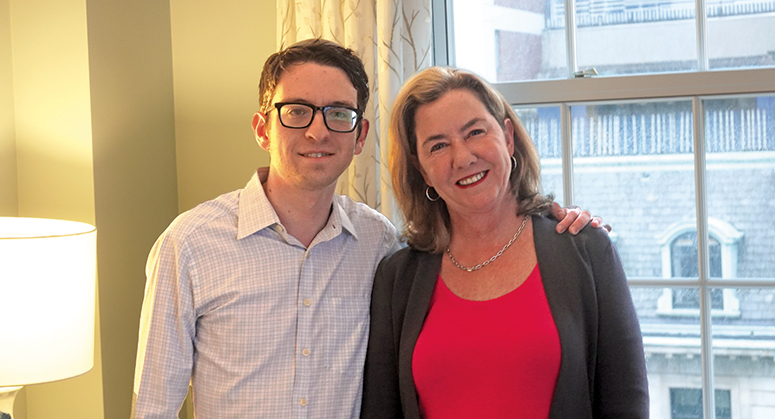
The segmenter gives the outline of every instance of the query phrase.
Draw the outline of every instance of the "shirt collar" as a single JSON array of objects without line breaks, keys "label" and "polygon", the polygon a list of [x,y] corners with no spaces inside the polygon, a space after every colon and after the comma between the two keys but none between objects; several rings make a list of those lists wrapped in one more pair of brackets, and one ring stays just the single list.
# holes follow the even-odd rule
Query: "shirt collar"
[{"label": "shirt collar", "polygon": [[268,171],[268,167],[262,167],[257,170],[239,196],[238,225],[237,240],[241,239],[250,235],[267,227],[280,224],[280,220],[271,204],[265,194],[262,184],[267,178]]},{"label": "shirt collar", "polygon": [[[279,218],[265,194],[262,184],[267,179],[269,167],[262,167],[257,170],[239,196],[238,223],[237,240],[241,239],[270,226],[281,225]],[[358,237],[356,230],[349,216],[343,207],[345,197],[335,195],[333,200],[332,211],[325,228],[331,227],[336,236],[343,230],[349,232],[357,241]]]},{"label": "shirt collar", "polygon": [[335,194],[333,201],[333,207],[329,223],[335,223],[334,226],[341,226],[341,229],[346,231],[353,236],[354,239],[358,240],[358,235],[352,221],[342,205],[344,200],[349,199]]}]

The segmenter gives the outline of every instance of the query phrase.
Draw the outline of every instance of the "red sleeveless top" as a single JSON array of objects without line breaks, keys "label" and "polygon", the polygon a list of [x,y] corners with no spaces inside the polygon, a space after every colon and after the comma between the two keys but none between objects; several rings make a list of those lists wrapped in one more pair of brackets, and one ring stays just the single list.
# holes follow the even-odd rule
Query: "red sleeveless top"
[{"label": "red sleeveless top", "polygon": [[548,418],[560,364],[561,353],[559,337],[546,297],[537,264],[526,281],[515,290],[498,298],[486,301],[472,301],[463,299],[453,294],[439,276],[430,304],[429,311],[413,353],[412,368],[422,416],[429,419],[440,418]]}]

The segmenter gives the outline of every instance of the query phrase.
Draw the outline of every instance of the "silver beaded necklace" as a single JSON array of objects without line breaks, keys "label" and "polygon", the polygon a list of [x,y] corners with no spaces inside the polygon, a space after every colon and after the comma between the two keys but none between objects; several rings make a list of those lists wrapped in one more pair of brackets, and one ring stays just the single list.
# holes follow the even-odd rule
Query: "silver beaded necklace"
[{"label": "silver beaded necklace", "polygon": [[446,252],[454,265],[462,270],[469,272],[477,271],[488,265],[494,261],[499,257],[517,240],[521,232],[525,226],[530,216],[526,215],[518,230],[512,238],[502,249],[489,259],[483,262],[472,267],[467,267],[462,265],[458,263],[450,251],[449,247],[446,248]]}]

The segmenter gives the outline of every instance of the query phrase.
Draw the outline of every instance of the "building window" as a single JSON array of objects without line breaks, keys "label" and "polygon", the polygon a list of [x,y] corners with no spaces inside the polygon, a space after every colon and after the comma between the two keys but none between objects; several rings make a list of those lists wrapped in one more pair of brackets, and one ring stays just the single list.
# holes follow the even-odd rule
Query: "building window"
[{"label": "building window", "polygon": [[[698,278],[698,263],[696,226],[694,222],[680,222],[669,226],[661,235],[657,236],[657,240],[662,249],[662,277],[667,278]],[[737,277],[737,266],[738,244],[743,234],[728,223],[709,216],[709,233],[708,248],[710,278],[723,278],[728,279]],[[695,288],[666,288],[657,302],[657,313],[664,316],[699,316],[699,290]],[[711,315],[718,317],[740,317],[739,301],[733,289],[721,289],[713,288],[711,292]]]},{"label": "building window", "polygon": [[[671,277],[676,278],[693,278],[698,276],[697,236],[696,231],[684,233],[674,239],[671,245]],[[710,278],[722,278],[720,245],[717,239],[711,236],[709,242]]]},{"label": "building window", "polygon": [[[691,388],[670,388],[670,395],[671,419],[703,419],[702,394],[702,390]],[[715,389],[715,419],[731,419],[731,395],[730,390],[725,390]]]},{"label": "building window", "polygon": [[[697,233],[693,231],[684,233],[674,239],[670,246],[671,260],[671,278],[698,278]],[[672,293],[672,307],[680,309],[694,309],[699,310],[699,291],[695,289],[674,289]],[[710,278],[721,278],[721,258],[719,241],[710,236],[709,240]],[[715,310],[724,310],[722,290],[714,288],[711,292],[711,308]]]}]

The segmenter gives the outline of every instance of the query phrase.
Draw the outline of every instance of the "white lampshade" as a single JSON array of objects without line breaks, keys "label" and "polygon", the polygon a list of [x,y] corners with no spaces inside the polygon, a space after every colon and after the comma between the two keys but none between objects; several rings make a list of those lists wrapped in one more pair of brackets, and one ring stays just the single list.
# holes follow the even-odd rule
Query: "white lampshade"
[{"label": "white lampshade", "polygon": [[94,349],[96,254],[96,229],[90,225],[77,222],[34,218],[0,217],[0,386],[16,386],[53,381],[73,377],[87,372],[93,367]]}]

